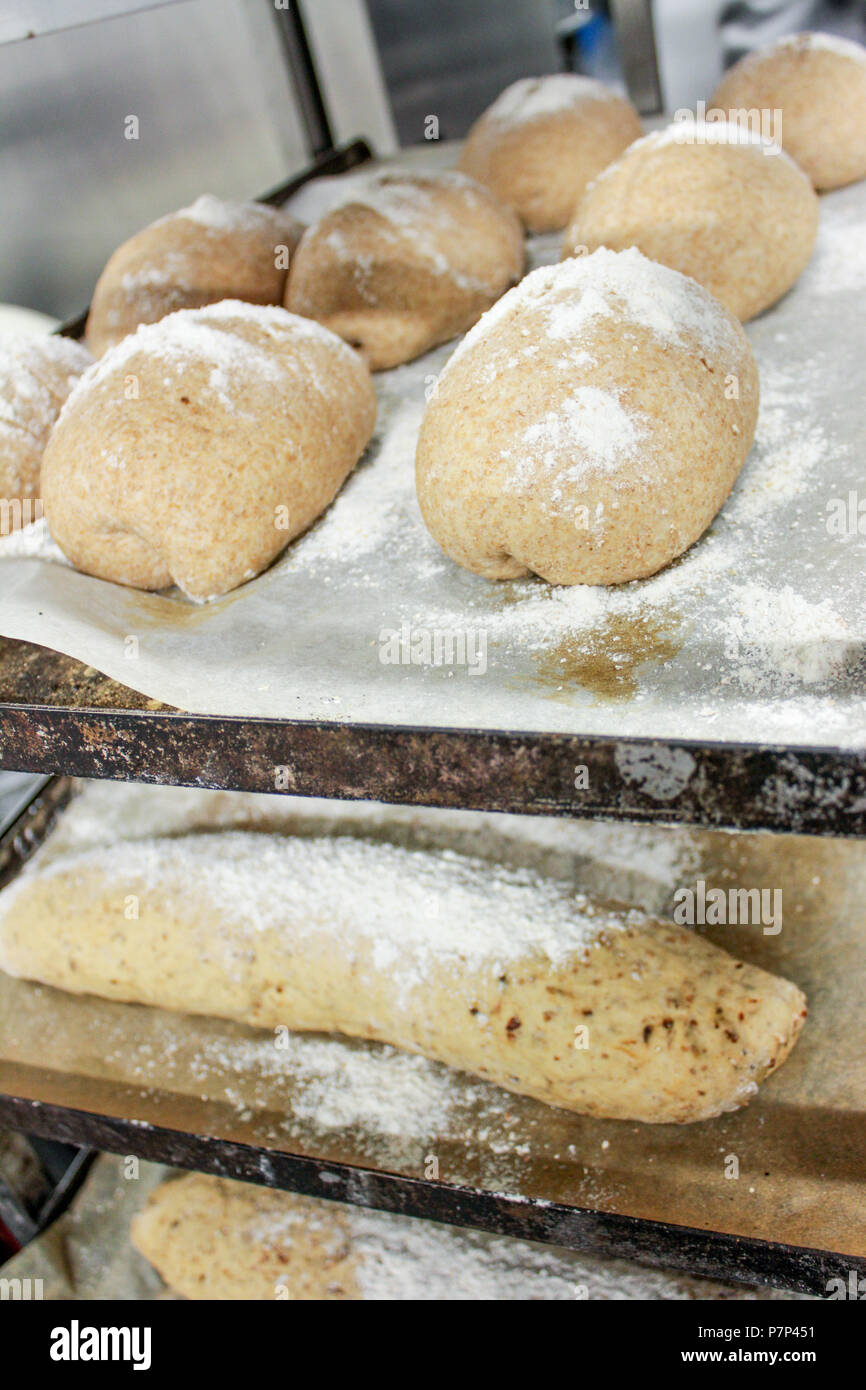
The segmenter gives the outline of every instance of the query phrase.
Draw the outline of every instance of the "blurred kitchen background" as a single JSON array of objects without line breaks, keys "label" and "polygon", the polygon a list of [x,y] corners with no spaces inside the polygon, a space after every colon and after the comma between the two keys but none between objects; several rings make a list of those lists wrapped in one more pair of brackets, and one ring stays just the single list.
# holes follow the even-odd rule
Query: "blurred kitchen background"
[{"label": "blurred kitchen background", "polygon": [[206,191],[228,197],[255,197],[305,166],[313,154],[362,134],[381,155],[424,139],[426,117],[437,116],[440,139],[457,139],[503,87],[518,77],[563,70],[592,74],[627,91],[645,115],[678,109],[710,95],[723,69],[750,49],[800,28],[820,28],[866,41],[866,0],[181,0],[159,3],[125,0],[0,0],[0,305],[25,307],[29,317],[0,311],[0,322],[44,327],[82,311],[109,252],[135,230]]}]

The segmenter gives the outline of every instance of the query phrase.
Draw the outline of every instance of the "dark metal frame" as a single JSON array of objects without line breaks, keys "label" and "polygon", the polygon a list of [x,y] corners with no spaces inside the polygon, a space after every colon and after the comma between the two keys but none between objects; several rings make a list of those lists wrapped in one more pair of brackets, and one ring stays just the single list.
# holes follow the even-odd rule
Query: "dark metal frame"
[{"label": "dark metal frame", "polygon": [[277,8],[271,5],[286,60],[290,70],[302,120],[306,132],[311,155],[318,156],[334,149],[334,142],[331,126],[306,32],[298,0],[287,0],[285,7]]},{"label": "dark metal frame", "polygon": [[[29,1132],[25,1137],[39,1163],[41,1174],[39,1198],[35,1205],[16,1192],[0,1175],[0,1220],[22,1248],[54,1222],[69,1205],[85,1179],[96,1154],[95,1150],[58,1141],[53,1130],[51,1136],[44,1139]],[[10,1128],[22,1128],[13,1124]]]},{"label": "dark metal frame", "polygon": [[630,1259],[653,1267],[678,1267],[691,1274],[718,1280],[767,1285],[809,1294],[826,1295],[830,1278],[848,1278],[852,1270],[866,1277],[865,1258],[564,1205],[403,1176],[215,1138],[0,1094],[0,1124],[107,1151],[135,1155],[147,1160],[373,1209],[526,1239],[611,1258]]},{"label": "dark metal frame", "polygon": [[[507,812],[692,824],[712,828],[783,831],[831,836],[866,836],[866,753],[830,749],[588,737],[569,735],[231,718],[169,712],[0,704],[0,765],[16,770],[200,787]],[[693,764],[684,786],[661,801],[641,789],[639,772],[630,783],[626,771],[640,759],[676,756]],[[587,790],[574,790],[574,768],[587,767]],[[780,794],[768,799],[766,786],[772,782]]]}]

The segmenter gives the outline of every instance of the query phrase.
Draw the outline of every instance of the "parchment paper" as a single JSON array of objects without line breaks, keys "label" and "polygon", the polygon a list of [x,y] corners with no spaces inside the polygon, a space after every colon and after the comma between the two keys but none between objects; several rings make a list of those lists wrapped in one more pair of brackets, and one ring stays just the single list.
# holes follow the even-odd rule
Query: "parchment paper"
[{"label": "parchment paper", "polygon": [[[444,557],[423,526],[414,496],[413,456],[425,399],[454,344],[377,377],[380,415],[374,442],[328,513],[265,574],[223,599],[199,608],[176,595],[148,595],[93,579],[47,559],[22,556],[21,547],[41,545],[37,530],[0,543],[0,634],[55,647],[155,699],[195,712],[305,719],[858,746],[863,741],[866,618],[862,602],[863,537],[857,529],[866,439],[863,404],[863,296],[866,291],[866,182],[823,196],[818,244],[811,264],[787,298],[747,327],[762,375],[762,420],[756,445],[732,496],[709,531],[683,559],[648,581],[613,589],[552,590],[540,581],[499,585],[471,575]],[[388,632],[419,630],[485,634],[485,673],[471,674],[468,665],[389,664],[382,659]],[[557,238],[541,238],[530,248],[534,264],[558,258]],[[408,163],[447,162],[442,152],[406,154]]]},{"label": "parchment paper", "polygon": [[866,963],[866,846],[853,841],[709,832],[313,802],[105,783],[75,833],[61,822],[47,854],[84,846],[100,835],[173,834],[197,824],[203,833],[221,826],[254,826],[304,834],[338,826],[340,832],[421,845],[442,845],[536,867],[593,891],[664,913],[677,889],[704,879],[708,886],[782,889],[784,926],[777,936],[753,926],[707,928],[707,935],[731,952],[795,980],[806,992],[811,1016],[790,1058],[743,1111],[691,1126],[651,1126],[584,1118],[506,1093],[479,1080],[374,1044],[327,1038],[325,1050],[276,1051],[271,1034],[224,1022],[70,995],[0,975],[0,1090],[95,1112],[354,1165],[421,1177],[431,1156],[438,1161],[440,1181],[856,1255],[866,1255],[866,1065],[860,1024]]}]

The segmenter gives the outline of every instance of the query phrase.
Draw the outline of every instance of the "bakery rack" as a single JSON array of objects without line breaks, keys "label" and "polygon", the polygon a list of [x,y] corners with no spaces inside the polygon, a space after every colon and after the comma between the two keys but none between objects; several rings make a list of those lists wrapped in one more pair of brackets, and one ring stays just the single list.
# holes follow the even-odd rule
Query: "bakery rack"
[{"label": "bakery rack", "polygon": [[[471,809],[850,837],[866,835],[866,749],[700,740],[639,738],[485,728],[460,728],[196,715],[158,704],[58,651],[0,638],[0,768],[43,775],[0,836],[0,884],[10,879],[45,836],[69,797],[71,776],[273,793],[275,766],[290,768],[292,795]],[[681,1224],[667,1212],[658,1218],[573,1203],[561,1189],[495,1191],[468,1167],[463,1181],[434,1181],[370,1161],[345,1139],[315,1150],[271,1144],[222,1107],[187,1096],[180,1107],[143,1088],[97,1081],[78,1074],[1,1061],[0,1066],[0,1124],[85,1150],[103,1149],[380,1209],[683,1270],[693,1274],[822,1294],[832,1276],[866,1275],[866,1258],[847,1251],[812,1247],[799,1240],[757,1238],[746,1230]],[[281,203],[312,177],[346,171],[372,158],[368,144],[359,140],[336,150],[326,148],[304,173],[271,191],[262,201]],[[620,774],[623,755],[672,762],[689,770],[678,789],[660,798]],[[589,768],[588,787],[576,794],[571,773],[577,763]],[[80,336],[85,315],[62,330]],[[764,791],[771,780],[778,794],[769,799]],[[863,1151],[862,1142],[853,1148],[852,1164]]]}]

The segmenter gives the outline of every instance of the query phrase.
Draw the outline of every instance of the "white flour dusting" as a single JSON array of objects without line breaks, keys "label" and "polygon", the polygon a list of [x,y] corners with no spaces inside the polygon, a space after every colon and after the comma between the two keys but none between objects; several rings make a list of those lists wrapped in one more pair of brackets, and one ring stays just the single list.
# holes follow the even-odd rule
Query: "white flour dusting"
[{"label": "white flour dusting", "polygon": [[286,221],[286,214],[266,205],[253,202],[233,202],[220,199],[210,194],[203,194],[194,203],[169,216],[192,221],[214,231],[258,231]]},{"label": "white flour dusting", "polygon": [[[809,31],[785,36],[778,40],[774,48],[793,47],[803,51],[831,52],[839,56],[849,58],[861,63],[866,63],[866,47],[854,41],[835,34],[817,31]],[[766,56],[766,50],[760,54],[750,55],[755,57]]]},{"label": "white flour dusting", "polygon": [[[341,951],[368,957],[377,971],[391,975],[403,1002],[438,968],[494,974],[512,961],[535,958],[557,964],[574,957],[585,958],[602,932],[621,929],[641,916],[608,910],[560,882],[542,877],[530,869],[498,866],[448,850],[429,852],[345,837],[292,839],[250,832],[226,832],[219,835],[137,841],[50,862],[43,873],[99,871],[121,885],[140,881],[147,893],[182,902],[192,883],[201,908],[211,915],[213,941],[201,949],[221,949],[223,968],[232,973],[245,958],[245,943],[259,933],[274,932],[286,941],[286,949],[320,952],[333,940]],[[29,882],[25,873],[6,892],[7,907]]]},{"label": "white flour dusting", "polygon": [[[650,897],[627,899],[648,911],[656,911],[661,892],[680,879],[693,854],[693,838],[688,829],[560,818],[392,805],[374,802],[337,802],[316,798],[209,791],[169,786],[151,786],[96,781],[77,784],[77,793],[39,853],[38,862],[124,841],[215,829],[279,829],[283,832],[390,837],[394,843],[459,849],[471,855],[536,866],[541,873],[581,883],[590,860],[613,871],[621,883],[624,871],[640,876]],[[604,870],[605,884],[592,890],[617,897]]]},{"label": "white flour dusting", "polygon": [[540,77],[519,79],[506,88],[484,113],[487,120],[506,126],[521,125],[546,116],[559,114],[579,107],[587,101],[609,101],[619,96],[612,88],[595,79],[568,73],[558,73]]},{"label": "white flour dusting", "polygon": [[[37,472],[42,452],[64,401],[93,361],[89,352],[78,342],[58,335],[36,336],[16,333],[0,334],[0,452],[4,456],[0,468],[0,490],[6,494],[6,500],[32,496],[31,471]],[[17,457],[25,466],[23,479],[12,463]]]},{"label": "white flour dusting", "polygon": [[[359,206],[375,213],[382,224],[376,229],[379,239],[392,243],[398,256],[401,248],[423,258],[434,275],[446,277],[468,292],[492,296],[499,288],[498,271],[493,267],[488,275],[476,273],[478,261],[471,240],[463,236],[463,220],[469,210],[486,210],[490,222],[503,215],[486,190],[458,171],[447,171],[433,175],[417,175],[395,171],[376,172],[347,180],[346,195],[337,207]],[[369,277],[376,260],[368,254],[360,254],[352,226],[331,225],[332,219],[309,228],[301,242],[302,247],[321,238],[339,260],[353,263],[359,291],[372,305],[377,301]]]},{"label": "white flour dusting", "polygon": [[15,558],[37,558],[68,566],[72,564],[52,539],[45,519],[41,517],[27,525],[12,530],[6,535],[0,535],[0,559]]},{"label": "white flour dusting", "polygon": [[231,1093],[231,1077],[285,1078],[292,1083],[285,1097],[289,1130],[293,1120],[306,1122],[322,1132],[362,1129],[371,1136],[424,1142],[446,1131],[471,1098],[483,1105],[484,1087],[459,1078],[443,1065],[383,1044],[352,1045],[342,1038],[300,1033],[283,1035],[280,1048],[273,1037],[251,1040],[228,1037],[205,1043],[196,1062],[203,1078],[219,1071]]},{"label": "white flour dusting", "polygon": [[543,266],[529,274],[482,316],[453,353],[442,375],[481,343],[490,346],[490,338],[501,325],[524,318],[542,335],[562,339],[581,347],[583,337],[594,318],[614,316],[627,325],[641,326],[662,342],[699,349],[714,356],[723,368],[740,350],[740,337],[711,295],[695,281],[644,257],[635,247],[620,253],[602,248],[587,256],[569,258],[555,266]]},{"label": "white flour dusting", "polygon": [[[554,503],[561,494],[561,483],[575,481],[599,472],[609,473],[637,458],[639,443],[646,433],[621,404],[616,393],[586,386],[576,388],[559,408],[550,410],[538,421],[524,430],[509,478],[509,488],[531,495],[538,485],[540,469],[556,473],[557,483],[550,495]],[[508,450],[502,457],[512,457]]]},{"label": "white flour dusting", "polygon": [[822,217],[812,258],[800,279],[804,289],[819,296],[858,295],[866,293],[866,230],[861,220],[833,219]]},{"label": "white flour dusting", "polygon": [[736,678],[744,688],[754,691],[770,691],[786,680],[812,685],[827,681],[842,668],[855,648],[855,638],[827,601],[811,604],[787,585],[775,588],[751,582],[732,586],[730,611],[726,623],[728,655],[735,658],[733,669]]},{"label": "white flour dusting", "polygon": [[[344,341],[315,321],[295,315],[278,306],[262,306],[236,300],[224,300],[201,308],[178,310],[153,323],[143,325],[105,353],[79,380],[64,408],[71,408],[77,398],[108,379],[123,380],[123,372],[139,358],[164,364],[167,372],[181,374],[190,367],[201,364],[209,368],[208,386],[229,410],[241,410],[249,384],[263,381],[281,382],[287,370],[299,370],[291,349],[308,340],[326,344],[337,354],[355,356]],[[303,373],[307,384],[324,393],[327,382],[319,373]],[[254,329],[258,337],[240,336],[238,326]]]}]

